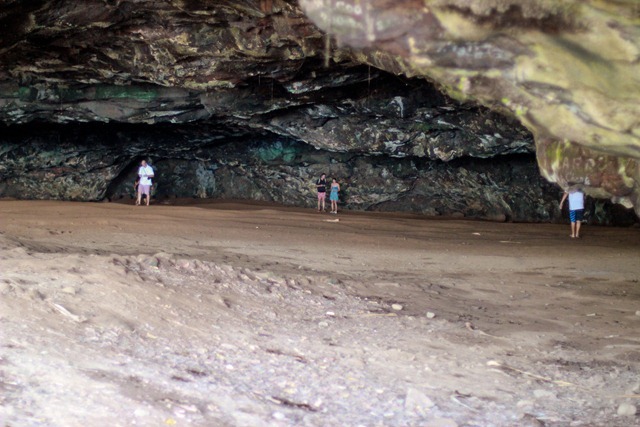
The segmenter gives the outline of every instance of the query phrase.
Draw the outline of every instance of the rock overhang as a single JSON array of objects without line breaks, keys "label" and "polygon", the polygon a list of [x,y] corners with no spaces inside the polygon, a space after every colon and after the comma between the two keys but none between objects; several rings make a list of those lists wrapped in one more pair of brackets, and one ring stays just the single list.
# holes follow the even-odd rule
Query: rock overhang
[{"label": "rock overhang", "polygon": [[[448,161],[461,156],[483,157],[532,151],[531,136],[520,130],[506,138],[504,128],[519,120],[535,135],[537,158],[544,177],[565,187],[580,182],[594,195],[638,207],[638,157],[637,88],[638,25],[629,2],[531,2],[525,5],[512,1],[383,1],[352,2],[304,1],[267,1],[229,1],[221,2],[185,1],[177,3],[101,1],[62,4],[6,2],[0,24],[9,30],[0,41],[0,119],[6,124],[30,123],[35,120],[58,123],[100,122],[117,123],[218,123],[233,129],[291,137],[330,151],[384,153],[397,157],[416,156]],[[467,127],[476,137],[448,148],[442,136],[434,145],[428,135],[444,134],[459,124],[433,115],[447,115],[442,103],[432,110],[412,103],[409,95],[399,94],[374,107],[363,102],[334,103],[335,97],[350,87],[367,85],[368,92],[380,69],[397,75],[415,76],[435,84],[453,98],[478,102],[493,110],[508,113],[513,119],[488,120],[504,130],[492,133],[478,122]],[[411,129],[393,126],[393,119],[412,114]],[[358,138],[348,138],[355,127]],[[395,108],[396,116],[384,114]],[[344,144],[346,138],[359,144]]]},{"label": "rock overhang", "polygon": [[[534,133],[536,138],[539,163],[544,176],[566,188],[579,182],[593,195],[609,197],[640,210],[638,160],[640,156],[640,26],[640,9],[636,1],[559,1],[471,0],[391,1],[383,0],[357,1],[301,0],[300,4],[309,17],[343,44],[356,47],[359,60],[393,72],[427,77],[439,83],[449,94],[464,99],[473,99],[491,108],[509,112]],[[554,157],[546,158],[551,150]]]}]

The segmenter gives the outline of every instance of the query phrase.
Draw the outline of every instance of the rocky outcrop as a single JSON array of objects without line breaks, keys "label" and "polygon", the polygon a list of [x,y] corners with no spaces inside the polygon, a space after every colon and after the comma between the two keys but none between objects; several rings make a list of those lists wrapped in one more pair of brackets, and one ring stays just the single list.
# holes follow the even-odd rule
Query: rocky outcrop
[{"label": "rocky outcrop", "polygon": [[[48,126],[29,138],[27,151],[23,140],[29,130],[12,128],[13,142],[3,144],[3,175],[7,177],[0,189],[4,195],[15,197],[53,198],[77,200],[99,200],[106,197],[114,201],[133,197],[133,183],[140,157],[150,158],[156,171],[154,198],[169,201],[177,197],[247,199],[278,202],[287,205],[313,207],[315,203],[315,181],[321,173],[337,178],[342,186],[341,205],[348,209],[409,211],[435,216],[440,215],[505,220],[548,221],[557,217],[557,193],[547,186],[539,175],[531,156],[507,157],[502,162],[464,159],[447,163],[413,158],[398,159],[385,155],[372,156],[316,149],[302,142],[271,136],[252,141],[244,137],[221,140],[206,136],[220,131],[187,125],[131,125],[123,126],[103,125],[65,126]],[[185,137],[195,139],[187,146],[176,142]]]},{"label": "rocky outcrop", "polygon": [[[545,182],[539,174],[532,154],[507,155],[489,159],[473,159],[466,157],[446,162],[413,157],[398,158],[387,155],[366,155],[317,149],[303,142],[272,135],[231,135],[229,130],[198,124],[123,125],[105,124],[18,126],[3,129],[2,145],[0,194],[10,197],[73,200],[93,200],[130,201],[134,195],[133,184],[140,158],[151,160],[156,173],[153,198],[162,203],[171,203],[177,198],[250,199],[311,208],[315,206],[315,181],[322,172],[342,183],[341,208],[360,210],[413,212],[431,216],[463,217],[503,221],[556,221],[562,216],[558,208],[559,189]],[[633,215],[603,202],[589,199],[589,222],[605,224],[630,224],[635,221]]]},{"label": "rocky outcrop", "polygon": [[[566,187],[582,183],[590,194],[609,197],[640,210],[640,170],[637,165],[640,154],[640,60],[639,6],[636,0],[607,1],[589,0],[552,2],[541,0],[522,2],[518,0],[435,0],[429,1],[349,0],[337,2],[330,0],[301,0],[300,4],[310,18],[344,45],[355,48],[354,55],[357,60],[394,73],[423,76],[438,82],[450,94],[461,99],[475,99],[495,110],[508,111],[536,135],[538,156],[544,176]],[[588,176],[598,175],[603,161],[609,162],[606,168],[612,172],[617,165],[624,165],[621,172],[593,181]],[[562,147],[576,145],[580,148],[558,150],[547,158],[548,141],[555,141]],[[593,165],[588,159],[599,159]]]},{"label": "rocky outcrop", "polygon": [[[433,19],[419,31],[438,39],[438,51],[424,50],[445,62],[428,65],[429,55],[406,54],[416,22],[426,22],[412,2],[365,1],[366,8],[316,14],[319,3],[302,2],[310,16],[337,37],[338,45],[304,15],[296,2],[282,0],[201,2],[104,1],[93,0],[85,2],[7,2],[0,19],[0,90],[0,196],[86,200],[126,197],[130,191],[132,169],[142,156],[150,157],[160,172],[157,197],[235,197],[309,206],[310,180],[323,169],[345,181],[345,203],[353,209],[406,210],[435,215],[461,214],[471,217],[539,221],[557,219],[557,189],[544,183],[535,172],[534,137],[519,121],[536,131],[537,155],[545,176],[565,186],[577,180],[588,181],[568,161],[544,163],[561,155],[592,158],[591,148],[567,149],[580,141],[564,143],[562,150],[549,148],[558,140],[534,125],[534,108],[520,109],[520,97],[501,98],[497,103],[481,95],[482,81],[492,83],[482,89],[498,97],[501,72],[507,76],[516,56],[505,54],[512,45],[507,38],[496,45],[493,39],[462,50],[454,40],[442,40],[443,28]],[[588,175],[593,188],[606,189],[593,194],[628,204],[635,196],[637,164],[625,163],[627,178],[608,185],[619,152],[604,157],[606,165]],[[360,18],[365,17],[376,37],[360,40]],[[449,69],[470,71],[466,76],[447,81]],[[351,14],[356,18],[343,22],[332,18]],[[393,29],[384,25],[387,18],[397,20]],[[598,221],[610,221],[605,212]]]}]

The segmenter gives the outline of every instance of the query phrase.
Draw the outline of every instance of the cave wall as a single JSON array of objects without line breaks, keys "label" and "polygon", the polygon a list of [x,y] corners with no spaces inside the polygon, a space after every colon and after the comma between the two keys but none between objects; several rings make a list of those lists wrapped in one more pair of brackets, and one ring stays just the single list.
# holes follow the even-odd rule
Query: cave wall
[{"label": "cave wall", "polygon": [[[24,199],[53,199],[87,201],[109,200],[113,202],[132,203],[134,196],[133,186],[139,162],[143,157],[152,164],[156,172],[153,199],[159,203],[178,203],[177,198],[255,200],[309,208],[315,208],[315,181],[321,173],[337,178],[342,187],[341,207],[355,210],[411,212],[429,216],[461,217],[499,221],[549,222],[562,220],[562,213],[558,210],[559,188],[546,182],[538,172],[533,154],[511,154],[489,159],[463,157],[449,161],[408,156],[400,158],[385,154],[376,155],[318,149],[300,141],[271,134],[249,136],[225,135],[225,129],[200,124],[122,125],[91,123],[79,125],[30,125],[5,128],[0,141],[0,196]],[[597,224],[631,225],[635,220],[633,213],[600,200],[588,199],[588,221]]]},{"label": "cave wall", "polygon": [[[311,62],[295,81],[283,83],[272,80],[254,80],[241,87],[195,95],[187,91],[144,85],[121,88],[92,86],[71,95],[59,88],[42,94],[35,90],[24,94],[24,104],[47,111],[47,103],[63,102],[67,116],[56,115],[60,123],[51,123],[45,116],[25,124],[10,124],[0,136],[0,197],[78,200],[122,200],[131,196],[136,166],[143,157],[153,162],[158,174],[155,198],[167,200],[183,197],[248,199],[311,207],[315,204],[314,181],[323,172],[338,178],[343,186],[342,203],[345,208],[363,210],[398,210],[433,215],[451,215],[498,220],[547,221],[560,217],[556,207],[559,190],[545,183],[536,170],[532,135],[514,120],[473,103],[460,103],[442,94],[431,84],[419,79],[407,79],[357,65],[336,71]],[[113,116],[105,123],[96,122],[95,110],[106,111],[108,104]],[[194,119],[185,122],[185,114]]]},{"label": "cave wall", "polygon": [[201,138],[197,143],[184,141],[194,137],[194,129],[185,129],[180,126],[128,126],[120,127],[90,124],[79,127],[47,126],[25,146],[23,140],[28,129],[11,129],[20,141],[2,144],[4,176],[10,177],[0,184],[0,194],[10,197],[79,200],[127,200],[133,197],[133,185],[139,161],[143,157],[149,160],[156,171],[154,199],[170,202],[176,198],[201,198],[246,199],[277,202],[285,205],[315,207],[315,181],[322,172],[338,179],[342,187],[342,206],[346,209],[413,212],[436,216],[440,215],[515,221],[548,221],[557,217],[557,192],[538,175],[533,155],[506,156],[502,161],[463,158],[452,162],[411,157],[397,158],[386,155],[367,155],[317,149],[302,142],[271,135],[252,141],[245,138]]}]

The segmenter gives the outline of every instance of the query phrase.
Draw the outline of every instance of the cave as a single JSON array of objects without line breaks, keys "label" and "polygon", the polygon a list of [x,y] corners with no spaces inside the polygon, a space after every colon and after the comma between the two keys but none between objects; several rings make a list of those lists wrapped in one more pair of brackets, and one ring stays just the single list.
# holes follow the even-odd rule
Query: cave
[{"label": "cave", "polygon": [[[159,3],[145,0],[0,1],[0,262],[1,320],[9,330],[0,358],[0,421],[9,425],[169,425],[290,426],[632,425],[639,387],[630,374],[639,364],[632,330],[637,319],[637,242],[640,206],[640,10],[634,0],[599,1],[433,0],[178,0]],[[323,173],[340,184],[339,216],[317,212],[316,182]],[[560,197],[577,189],[586,194],[582,236],[568,235],[569,214]],[[154,169],[150,208],[135,206],[137,169],[144,159]],[[486,375],[493,380],[484,391],[480,385]]]},{"label": "cave", "polygon": [[[491,109],[472,97],[462,101],[430,76],[407,77],[416,74],[363,61],[358,53],[323,34],[293,3],[253,3],[249,12],[232,2],[215,6],[194,2],[185,7],[94,2],[72,7],[38,6],[37,2],[28,5],[8,4],[2,23],[7,32],[0,86],[0,115],[3,125],[0,189],[2,197],[88,201],[121,200],[130,196],[134,174],[131,164],[146,156],[159,170],[154,197],[165,200],[184,198],[228,198],[266,201],[302,206],[313,205],[314,177],[325,172],[343,182],[346,209],[416,212],[431,216],[457,216],[504,221],[559,222],[563,216],[556,203],[565,185],[581,183],[594,188],[588,211],[590,223],[628,225],[638,221],[631,207],[622,194],[603,199],[603,188],[610,192],[618,183],[605,182],[613,165],[597,165],[598,172],[570,171],[557,188],[547,183],[548,173],[539,154],[545,149],[536,147],[532,130],[504,109]],[[538,145],[554,143],[546,137],[539,137]]]}]

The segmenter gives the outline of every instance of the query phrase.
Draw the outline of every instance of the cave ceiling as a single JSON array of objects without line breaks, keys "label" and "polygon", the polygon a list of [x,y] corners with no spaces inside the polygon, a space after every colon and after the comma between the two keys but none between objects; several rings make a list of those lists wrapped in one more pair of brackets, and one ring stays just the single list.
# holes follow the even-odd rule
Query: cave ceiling
[{"label": "cave ceiling", "polygon": [[[128,124],[184,123],[212,122],[225,130],[219,134],[267,133],[290,137],[330,151],[382,153],[397,157],[420,156],[446,161],[463,156],[490,157],[496,154],[523,153],[535,150],[527,132],[533,133],[538,163],[543,176],[565,188],[581,183],[589,194],[640,208],[640,121],[638,98],[640,91],[640,9],[636,0],[588,1],[443,0],[335,0],[122,1],[117,0],[61,1],[5,1],[0,1],[0,121],[6,125],[97,122]],[[399,136],[379,138],[394,127],[381,110],[395,108],[395,116],[448,114],[447,98],[490,119],[463,121],[481,144],[464,143],[445,149],[415,140],[420,129],[399,127]],[[388,91],[395,104],[338,102],[347,91],[355,89],[369,93]],[[495,144],[487,135],[505,135],[511,129],[509,143]],[[437,87],[430,86],[410,87],[416,79]],[[393,82],[392,75],[403,77],[403,83]],[[457,121],[448,117],[443,124]]]},{"label": "cave ceiling", "polygon": [[526,2],[515,0],[363,0],[300,0],[302,8],[312,20],[335,37],[341,45],[352,46],[359,61],[400,74],[420,76],[436,81],[448,94],[461,99],[473,99],[495,110],[507,111],[534,133],[540,170],[546,178],[566,188],[578,184],[584,186],[589,194],[613,199],[640,210],[638,191],[640,175],[640,4],[635,0],[533,0]]}]

